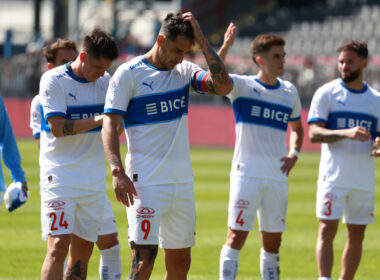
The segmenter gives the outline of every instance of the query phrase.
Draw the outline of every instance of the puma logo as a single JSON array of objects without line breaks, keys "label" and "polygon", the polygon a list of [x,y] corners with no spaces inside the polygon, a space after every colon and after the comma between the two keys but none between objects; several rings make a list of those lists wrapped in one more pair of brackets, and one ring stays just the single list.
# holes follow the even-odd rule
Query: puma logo
[{"label": "puma logo", "polygon": [[144,82],[141,84],[148,87],[153,91],[152,85],[154,81],[153,81],[149,84],[145,82]]}]

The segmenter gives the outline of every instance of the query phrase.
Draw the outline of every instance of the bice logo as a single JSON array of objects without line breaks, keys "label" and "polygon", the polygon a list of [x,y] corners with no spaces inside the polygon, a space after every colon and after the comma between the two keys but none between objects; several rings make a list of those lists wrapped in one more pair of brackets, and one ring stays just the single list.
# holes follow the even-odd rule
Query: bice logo
[{"label": "bice logo", "polygon": [[136,217],[139,218],[153,218],[154,216],[155,210],[153,208],[145,207],[140,207],[135,211],[138,213]]}]

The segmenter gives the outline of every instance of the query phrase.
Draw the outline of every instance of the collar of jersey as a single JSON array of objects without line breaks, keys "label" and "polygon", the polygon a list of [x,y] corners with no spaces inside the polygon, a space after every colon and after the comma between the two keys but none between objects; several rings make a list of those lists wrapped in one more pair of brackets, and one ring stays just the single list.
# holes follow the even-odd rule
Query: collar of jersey
[{"label": "collar of jersey", "polygon": [[148,66],[149,67],[155,70],[160,71],[169,71],[168,69],[164,68],[157,68],[147,62],[147,61],[143,56],[142,61],[142,62]]},{"label": "collar of jersey", "polygon": [[255,75],[254,80],[257,82],[261,85],[265,87],[267,89],[272,89],[270,90],[277,89],[280,87],[280,83],[278,79],[277,78],[277,82],[276,85],[272,86],[273,85],[269,85],[262,83]]},{"label": "collar of jersey", "polygon": [[80,78],[75,75],[70,71],[68,67],[72,62],[68,62],[70,63],[65,64],[65,72],[73,79],[81,83],[88,83],[88,81],[86,79],[82,78]]},{"label": "collar of jersey", "polygon": [[366,92],[368,87],[366,82],[364,81],[362,81],[364,85],[362,89],[360,90],[354,90],[347,87],[342,80],[341,78],[339,81],[342,86],[350,92],[356,94],[360,94]]}]

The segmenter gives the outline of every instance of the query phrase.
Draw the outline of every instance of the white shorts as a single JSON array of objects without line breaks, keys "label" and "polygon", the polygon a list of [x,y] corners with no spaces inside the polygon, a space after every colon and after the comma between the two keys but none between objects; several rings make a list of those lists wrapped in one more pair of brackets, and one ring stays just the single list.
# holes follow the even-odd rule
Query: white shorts
[{"label": "white shorts", "polygon": [[162,248],[169,249],[176,249],[192,247],[195,243],[195,222],[196,218],[195,209],[194,192],[192,183],[186,183],[184,184],[176,184],[152,186],[146,186],[135,188],[139,197],[135,197],[134,205],[127,208],[128,228],[128,235],[129,242],[134,242],[139,245],[158,245]]},{"label": "white shorts", "polygon": [[104,215],[102,220],[101,223],[98,235],[105,235],[115,233],[117,233],[117,226],[115,217],[107,194],[105,197],[105,202]]},{"label": "white shorts", "polygon": [[343,213],[343,223],[363,225],[374,223],[374,193],[369,191],[357,190],[339,187],[333,187],[325,183],[318,185],[316,208],[316,215],[319,219],[326,220],[339,220]]},{"label": "white shorts", "polygon": [[269,232],[283,232],[286,228],[286,216],[288,196],[288,184],[285,182],[259,178],[239,176],[231,176],[230,181],[230,194],[228,220],[228,225],[231,229],[236,230],[248,231],[253,230],[256,216],[256,211],[258,216],[259,230]]},{"label": "white shorts", "polygon": [[74,234],[86,240],[93,242],[97,240],[98,233],[104,212],[105,200],[106,192],[90,192],[87,190],[81,190],[76,188],[64,187],[55,187],[53,188],[41,188],[41,211],[42,233],[42,238],[47,239],[48,234],[53,235]]}]

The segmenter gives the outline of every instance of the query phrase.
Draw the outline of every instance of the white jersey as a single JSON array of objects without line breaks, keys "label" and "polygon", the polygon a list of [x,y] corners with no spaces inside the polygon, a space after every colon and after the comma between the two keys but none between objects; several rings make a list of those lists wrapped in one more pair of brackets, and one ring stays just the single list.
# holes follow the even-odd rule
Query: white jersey
[{"label": "white jersey", "polygon": [[127,174],[138,188],[138,186],[194,182],[193,178],[189,152],[188,121],[188,107],[190,83],[200,92],[205,91],[204,82],[207,75],[195,64],[185,61],[175,66],[172,70],[158,69],[148,63],[144,58],[140,56],[120,66],[111,80],[107,94],[105,108],[105,113],[113,113],[122,115],[127,140],[128,150],[125,161]]},{"label": "white jersey", "polygon": [[55,116],[62,116],[71,120],[82,119],[92,117],[103,113],[105,96],[110,76],[108,73],[92,82],[77,77],[68,70],[67,65],[63,65],[46,72],[41,79],[39,96],[42,107],[42,112],[44,120],[41,129],[41,149],[40,153],[41,179],[41,186],[46,187],[65,186],[94,191],[103,191],[105,184],[105,157],[100,133],[101,127],[80,134],[60,137],[56,138],[51,132],[46,120],[50,117]]},{"label": "white jersey", "polygon": [[232,165],[231,176],[246,176],[271,179],[281,181],[287,181],[287,176],[281,172],[281,168],[282,162],[279,160],[286,155],[286,134],[288,122],[299,120],[301,116],[301,103],[296,88],[289,82],[279,79],[276,86],[269,86],[260,82],[256,76],[229,75],[233,80],[233,89],[227,96],[230,100],[232,104],[234,112],[236,124],[235,130],[236,134],[235,148]]},{"label": "white jersey", "polygon": [[[327,129],[343,129],[360,126],[366,129],[371,133],[372,139],[377,135],[380,135],[380,95],[377,91],[365,84],[364,88],[359,91],[354,91],[347,88],[344,84],[341,79],[337,79],[324,85],[317,90],[312,100],[308,118],[308,123],[317,122],[324,122]],[[319,182],[327,182],[336,186],[362,190],[373,191],[374,187],[374,166],[373,159],[370,155],[370,149],[372,141],[363,142],[356,140],[343,139],[332,143],[322,143],[321,152],[321,157],[319,169]]]},{"label": "white jersey", "polygon": [[30,127],[32,128],[33,136],[36,139],[40,138],[41,126],[41,109],[40,104],[39,95],[36,95],[33,99],[31,103],[30,114]]}]

